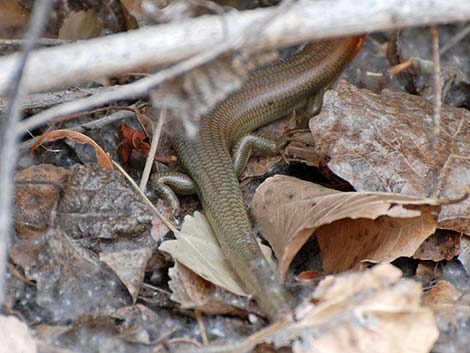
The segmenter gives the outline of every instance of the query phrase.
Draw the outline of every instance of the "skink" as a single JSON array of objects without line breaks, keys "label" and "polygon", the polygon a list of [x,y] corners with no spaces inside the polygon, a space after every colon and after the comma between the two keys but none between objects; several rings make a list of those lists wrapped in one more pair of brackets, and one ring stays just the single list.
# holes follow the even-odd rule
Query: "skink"
[{"label": "skink", "polygon": [[265,259],[256,240],[242,196],[231,150],[240,139],[255,129],[279,118],[300,105],[308,98],[333,83],[346,66],[354,57],[362,44],[364,35],[313,42],[298,53],[289,58],[254,71],[240,88],[219,104],[207,115],[203,117],[196,138],[190,138],[181,133],[174,137],[178,158],[193,180],[195,189],[201,201],[205,213],[222,249],[223,254],[234,270],[247,292],[252,295],[263,312],[270,320],[274,320],[284,314],[289,308],[287,297],[277,277]]}]

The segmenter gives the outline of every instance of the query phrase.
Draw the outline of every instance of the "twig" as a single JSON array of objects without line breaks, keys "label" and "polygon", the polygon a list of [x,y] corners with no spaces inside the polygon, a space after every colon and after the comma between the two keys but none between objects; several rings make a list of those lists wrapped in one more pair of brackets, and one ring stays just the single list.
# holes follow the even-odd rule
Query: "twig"
[{"label": "twig", "polygon": [[433,50],[434,72],[434,93],[433,116],[433,125],[431,143],[431,149],[433,150],[436,146],[440,133],[440,125],[442,104],[441,91],[442,90],[441,85],[440,59],[439,46],[439,34],[438,29],[436,25],[432,25],[431,27]]},{"label": "twig", "polygon": [[[70,130],[82,132],[86,129],[101,128],[107,125],[123,119],[134,117],[135,113],[131,111],[121,110],[93,121],[79,125],[68,128]],[[19,149],[21,151],[31,148],[34,144],[37,141],[38,137],[34,137],[20,144]]]},{"label": "twig", "polygon": [[9,105],[6,110],[6,118],[0,128],[0,240],[0,303],[4,302],[3,301],[7,255],[9,242],[12,229],[12,202],[14,190],[13,178],[18,154],[17,144],[19,135],[15,133],[21,116],[21,101],[24,95],[24,70],[29,55],[41,33],[45,22],[49,14],[49,9],[51,4],[50,0],[35,1],[31,22],[25,36],[23,48],[18,60],[10,77]]},{"label": "twig", "polygon": [[170,344],[184,343],[188,343],[193,345],[199,348],[203,347],[202,346],[200,343],[193,339],[184,337],[176,337],[178,338],[173,338],[166,341],[165,343],[169,345]]},{"label": "twig", "polygon": [[235,46],[233,42],[228,42],[215,47],[208,51],[197,55],[184,61],[150,76],[141,79],[132,83],[122,86],[114,91],[99,93],[93,96],[61,104],[33,116],[23,121],[19,126],[17,130],[19,134],[32,130],[60,116],[75,113],[80,111],[97,107],[113,101],[122,100],[141,97],[146,95],[150,89],[167,80],[177,76],[210,61]]},{"label": "twig", "polygon": [[140,190],[144,193],[150,174],[151,170],[154,160],[158,145],[163,125],[166,119],[166,110],[162,110],[160,117],[154,131],[152,139],[149,153],[147,157],[145,165],[140,184]]},{"label": "twig", "polygon": [[209,342],[206,330],[203,319],[202,313],[201,311],[196,309],[195,311],[195,315],[200,331],[201,338],[204,346],[209,344]]},{"label": "twig", "polygon": [[[102,77],[141,69],[166,65],[180,61],[199,53],[211,50],[213,43],[218,43],[223,40],[225,27],[227,41],[238,37],[261,20],[271,15],[275,8],[264,8],[254,10],[224,14],[225,21],[221,21],[221,16],[210,15],[175,23],[166,24],[65,45],[37,50],[32,57],[26,73],[28,89],[32,92],[52,89],[79,81],[88,81]],[[438,23],[465,21],[470,19],[470,5],[468,1],[454,0],[408,0],[405,7],[402,0],[370,0],[360,1],[338,0],[326,1],[299,1],[294,3],[290,9],[271,22],[267,29],[249,39],[246,44],[248,49],[264,50],[320,38]],[[4,95],[8,88],[11,69],[19,57],[13,54],[0,59],[0,96]]]},{"label": "twig", "polygon": [[470,35],[470,25],[468,25],[460,31],[453,37],[449,41],[449,42],[444,45],[440,50],[440,55],[442,56],[443,55],[458,43],[465,38]]},{"label": "twig", "polygon": [[[96,93],[116,90],[120,86],[112,86],[110,87],[86,88],[73,88],[61,91],[40,93],[29,95],[25,97],[22,103],[22,109],[43,109],[66,102],[82,98],[84,98]],[[7,104],[6,100],[0,98],[0,112],[5,110]]]},{"label": "twig", "polygon": [[141,196],[143,200],[157,216],[161,219],[163,224],[169,228],[172,232],[177,233],[178,231],[174,225],[160,212],[146,196],[139,188],[137,184],[135,182],[129,175],[119,164],[114,161],[113,162],[114,166],[121,172],[131,185],[137,193]]},{"label": "twig", "polygon": [[[70,43],[73,41],[69,40],[60,39],[46,38],[37,38],[39,39],[35,42],[35,46],[55,46]],[[17,47],[21,47],[24,43],[24,39],[0,39],[0,47],[5,46]]]},{"label": "twig", "polygon": [[157,73],[141,79],[132,83],[122,86],[114,91],[99,93],[90,97],[85,98],[62,104],[41,112],[23,121],[20,125],[18,131],[21,134],[34,129],[58,117],[97,107],[113,101],[135,98],[147,95],[150,89],[166,81],[191,70],[208,62],[216,58],[227,51],[239,48],[242,44],[245,45],[250,37],[255,37],[254,33],[258,34],[263,33],[266,29],[260,30],[259,25],[265,26],[272,23],[279,13],[279,9],[291,7],[291,2],[287,1],[283,6],[273,11],[269,12],[269,17],[262,18],[254,27],[250,27],[238,37],[226,40],[218,45],[214,46],[206,52],[201,53]]}]

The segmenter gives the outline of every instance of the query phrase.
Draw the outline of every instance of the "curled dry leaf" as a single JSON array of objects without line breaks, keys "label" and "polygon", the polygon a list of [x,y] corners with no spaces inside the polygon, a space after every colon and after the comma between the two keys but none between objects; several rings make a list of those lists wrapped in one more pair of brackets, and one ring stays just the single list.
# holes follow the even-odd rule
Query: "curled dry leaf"
[{"label": "curled dry leaf", "polygon": [[107,154],[94,140],[87,136],[79,132],[71,130],[52,130],[41,135],[37,140],[32,147],[31,152],[32,154],[43,143],[57,140],[65,138],[69,138],[77,143],[84,144],[88,144],[92,146],[95,150],[99,164],[104,168],[113,169],[113,164],[111,158]]},{"label": "curled dry leaf", "polygon": [[[140,152],[147,156],[149,154],[151,145],[148,137],[139,131],[133,129],[126,125],[123,122],[120,126],[121,141],[118,147],[118,153],[120,160],[124,163],[128,163],[130,155],[133,150]],[[163,157],[155,154],[154,160],[159,161],[165,163],[176,162],[176,156]]]},{"label": "curled dry leaf", "polygon": [[[358,89],[342,80],[335,89],[325,94],[322,112],[310,121],[310,127],[319,153],[329,160],[328,166],[335,174],[348,181],[357,191],[384,191],[425,197],[454,198],[461,196],[470,182],[470,140],[467,133],[470,128],[470,114],[468,110],[443,106],[440,127],[440,133],[434,147],[430,148],[434,129],[432,104],[421,97],[384,90],[379,96],[363,89]],[[443,206],[439,216],[439,228],[449,229],[470,234],[470,223],[467,218],[470,213],[470,198],[462,202]]]},{"label": "curled dry leaf", "polygon": [[192,270],[203,278],[237,295],[247,295],[239,285],[235,275],[229,265],[224,260],[221,250],[206,218],[200,212],[195,212],[193,216],[186,216],[181,228],[181,232],[175,234],[176,240],[167,240],[160,245],[159,250],[167,252],[176,260]]},{"label": "curled dry leaf", "polygon": [[417,250],[413,256],[413,258],[421,260],[430,260],[437,262],[444,260],[450,260],[459,255],[461,247],[461,242],[462,234],[460,233],[448,230],[437,230],[435,233],[425,240]]},{"label": "curled dry leaf", "polygon": [[407,279],[402,279],[400,270],[389,264],[381,264],[369,270],[327,277],[319,284],[314,293],[296,308],[293,317],[276,322],[235,345],[229,350],[240,353],[250,352],[253,347],[259,344],[269,342],[278,347],[292,347],[293,353],[344,353],[368,353],[372,352],[389,353],[428,353],[439,335],[432,311],[421,304],[422,288],[417,282]]},{"label": "curled dry leaf", "polygon": [[[238,282],[237,277],[229,265],[225,260],[216,238],[205,216],[199,212],[195,212],[193,216],[186,216],[182,225],[181,231],[175,234],[176,240],[167,240],[160,245],[159,250],[167,252],[176,260],[206,280],[235,294],[243,296],[247,295]],[[274,265],[271,259],[271,251],[269,247],[261,245],[262,251],[273,267]]]},{"label": "curled dry leaf", "polygon": [[169,273],[170,279],[169,286],[172,292],[171,299],[180,304],[183,309],[196,309],[207,314],[226,314],[246,317],[249,311],[253,311],[254,307],[249,305],[250,301],[223,290],[199,276],[188,268],[176,261],[174,267],[170,268]]},{"label": "curled dry leaf", "polygon": [[270,243],[279,261],[279,276],[284,279],[291,261],[300,249],[312,235],[316,235],[320,247],[324,270],[328,272],[337,272],[352,268],[364,260],[375,262],[391,261],[399,256],[412,256],[423,241],[436,230],[439,201],[435,200],[397,194],[379,193],[341,192],[288,176],[278,175],[267,179],[257,190],[252,202],[253,213],[262,230],[263,235]]},{"label": "curled dry leaf", "polygon": [[[438,332],[431,309],[421,306],[421,286],[412,280],[400,280],[401,274],[399,270],[388,264],[382,264],[368,271],[349,274],[337,277],[328,277],[320,283],[313,295],[312,300],[303,307],[299,307],[296,312],[298,332],[302,338],[295,341],[293,345],[293,352],[300,353],[316,351],[328,353],[341,352],[411,352],[429,352],[438,336]],[[326,328],[326,332],[321,331],[322,326]]]}]

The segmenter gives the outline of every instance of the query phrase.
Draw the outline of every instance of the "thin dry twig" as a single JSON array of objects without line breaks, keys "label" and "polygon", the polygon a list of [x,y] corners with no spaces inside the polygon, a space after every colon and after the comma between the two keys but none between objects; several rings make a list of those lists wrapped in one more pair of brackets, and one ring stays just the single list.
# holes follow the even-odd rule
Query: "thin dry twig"
[{"label": "thin dry twig", "polygon": [[440,52],[441,57],[443,55],[461,41],[465,38],[470,35],[470,24],[469,24],[460,31],[448,41],[445,45],[441,47]]},{"label": "thin dry twig", "polygon": [[[119,110],[119,111],[90,122],[68,128],[69,130],[82,132],[87,129],[100,128],[113,123],[117,121],[122,120],[127,118],[131,118],[135,116],[135,112],[128,110]],[[40,137],[36,136],[20,144],[19,149],[21,151],[31,148]]]},{"label": "thin dry twig", "polygon": [[150,208],[155,214],[162,222],[169,229],[174,233],[178,232],[178,231],[174,225],[159,211],[147,197],[140,189],[138,185],[135,182],[129,175],[119,164],[114,161],[113,162],[114,166],[121,172],[131,185],[137,193],[141,196],[143,200]]},{"label": "thin dry twig", "polygon": [[202,313],[201,311],[196,309],[195,311],[195,315],[200,331],[201,338],[204,346],[209,344],[209,342],[206,330],[203,319]]},{"label": "thin dry twig", "polygon": [[149,153],[147,157],[145,165],[140,184],[140,190],[144,193],[150,174],[151,170],[155,157],[163,125],[166,119],[166,110],[162,110],[160,117],[154,131],[152,139]]},{"label": "thin dry twig", "polygon": [[6,118],[0,128],[0,236],[0,305],[3,301],[5,280],[7,254],[12,226],[12,202],[14,191],[14,185],[13,181],[15,168],[18,154],[17,144],[19,135],[15,133],[21,117],[21,100],[25,94],[24,79],[24,71],[29,55],[41,33],[49,14],[51,4],[51,0],[35,1],[30,25],[24,39],[23,50],[11,76],[9,100],[9,104],[6,110]]},{"label": "thin dry twig", "polygon": [[[94,80],[101,77],[139,70],[144,67],[154,67],[171,64],[208,50],[224,38],[224,27],[221,23],[221,17],[215,15],[196,18],[181,22],[166,24],[65,45],[38,50],[27,69],[28,87],[33,91],[49,90],[80,81]],[[290,9],[270,23],[268,29],[250,38],[247,42],[248,49],[262,50],[295,44],[305,41],[322,38],[436,23],[445,23],[470,20],[470,7],[468,2],[459,0],[408,0],[405,7],[402,0],[366,0],[358,2],[347,0],[328,1],[297,1]],[[224,14],[227,25],[228,40],[239,37],[249,28],[253,28],[260,21],[272,14],[274,8],[264,8],[254,10]],[[6,92],[10,69],[18,59],[14,54],[0,59],[0,96]]]},{"label": "thin dry twig", "polygon": [[172,78],[189,71],[214,59],[232,47],[232,42],[220,45],[207,52],[199,54],[193,57],[157,73],[126,85],[124,85],[114,91],[108,92],[102,92],[89,97],[61,104],[37,114],[25,120],[19,125],[17,130],[18,134],[22,134],[30,130],[32,130],[61,116],[70,114],[89,109],[92,109],[114,101],[138,98],[147,95],[150,89]]},{"label": "thin dry twig", "polygon": [[433,50],[434,72],[434,93],[433,116],[433,135],[431,141],[431,149],[433,150],[437,143],[440,133],[440,125],[442,104],[441,91],[441,73],[440,64],[439,41],[439,34],[438,29],[436,25],[432,25],[431,27]]},{"label": "thin dry twig", "polygon": [[243,32],[241,36],[221,42],[210,50],[203,52],[173,66],[154,74],[118,88],[114,91],[108,92],[102,92],[92,96],[74,101],[61,104],[33,116],[23,121],[18,128],[18,133],[23,134],[55,119],[60,116],[76,113],[85,110],[95,108],[113,101],[137,98],[147,95],[150,89],[168,80],[187,72],[208,62],[216,58],[229,50],[235,50],[246,44],[249,39],[255,34],[259,34],[264,32],[266,26],[274,21],[273,16],[278,16],[285,9],[292,5],[291,1],[286,1],[283,5],[270,12],[268,16],[257,22],[256,26],[248,28]]},{"label": "thin dry twig", "polygon": [[[109,91],[115,90],[118,86],[110,86],[108,87],[86,88],[71,88],[61,91],[38,93],[29,95],[25,97],[22,103],[22,109],[36,109],[41,110],[60,104],[78,99],[87,97],[98,92]],[[0,97],[0,112],[5,110],[7,104],[5,100]]]}]

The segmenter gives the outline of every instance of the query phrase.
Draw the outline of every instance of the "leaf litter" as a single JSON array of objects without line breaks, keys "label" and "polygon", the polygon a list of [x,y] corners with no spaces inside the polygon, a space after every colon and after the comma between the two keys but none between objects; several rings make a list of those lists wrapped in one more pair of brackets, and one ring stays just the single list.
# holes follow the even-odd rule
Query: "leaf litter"
[{"label": "leaf litter", "polygon": [[[177,240],[167,240],[167,230],[117,176],[86,163],[66,170],[39,164],[39,173],[25,178],[19,173],[17,177],[17,237],[10,253],[11,288],[5,311],[24,314],[26,321],[35,323],[34,336],[40,351],[127,351],[132,352],[179,351],[179,347],[196,347],[200,333],[190,318],[193,308],[209,314],[226,314],[243,317],[204,316],[202,320],[211,338],[234,340],[233,351],[275,352],[282,346],[297,352],[323,351],[428,352],[438,336],[431,311],[420,303],[422,290],[416,282],[403,278],[396,268],[386,265],[378,265],[367,271],[353,272],[324,278],[295,310],[292,317],[256,332],[243,341],[238,335],[243,332],[245,336],[259,329],[252,314],[258,312],[249,299],[229,292],[243,294],[213,239],[195,239],[207,225],[194,225],[176,234]],[[415,166],[425,177],[417,181],[425,189],[410,204],[407,197],[377,202],[366,214],[376,219],[357,218],[365,208],[360,191],[356,219],[339,219],[319,227],[316,232],[328,272],[337,272],[379,261],[390,261],[397,256],[412,257],[423,278],[429,282],[425,303],[435,311],[442,338],[456,328],[449,316],[460,321],[457,332],[461,336],[466,320],[466,310],[459,315],[457,310],[468,306],[465,300],[467,288],[455,287],[449,278],[467,275],[444,263],[457,255],[464,266],[469,267],[465,249],[466,235],[459,234],[465,227],[465,209],[459,209],[462,205],[419,204],[428,197],[456,198],[464,192],[445,183],[461,172],[460,168],[447,179],[436,177],[439,168],[428,164],[449,148],[466,146],[465,138],[459,138],[454,145],[443,143],[436,156],[424,156]],[[208,65],[179,78],[181,85],[168,83],[170,95],[163,98],[169,109],[183,109],[183,114],[201,114],[239,85],[246,73],[246,67],[231,67],[237,60],[225,55],[212,67]],[[388,154],[380,155],[380,148],[368,150],[364,158],[377,157],[383,161],[398,155],[396,147],[429,138],[429,107],[413,98],[403,97],[407,105],[394,109],[386,104],[386,98],[379,102],[386,117],[393,110],[398,125],[384,125],[387,133],[397,131],[388,145]],[[334,129],[342,126],[336,123],[329,132],[318,130],[316,117],[312,122],[312,134],[299,135],[305,144],[294,141],[287,149],[289,156],[320,169],[327,163],[334,172],[338,155],[348,155],[318,139],[318,134],[337,138]],[[132,27],[130,15],[86,19],[87,8],[58,17],[59,21],[49,26],[64,37],[86,37],[97,28],[112,32]],[[411,189],[391,190],[403,181],[395,176],[406,170],[406,163],[391,173],[372,165],[389,189],[361,189],[356,178],[361,177],[364,184],[374,183],[373,173],[349,179],[342,173],[337,173],[370,197],[373,191],[406,191]],[[280,261],[279,271],[287,271],[290,256],[296,256],[292,243],[283,250],[269,238]],[[419,131],[423,112],[425,117],[424,138],[399,139],[400,123]],[[263,175],[280,157],[250,165],[245,174],[249,178]],[[374,248],[373,236],[363,243],[348,235],[351,229],[360,229],[366,233],[379,234]],[[352,95],[364,119],[373,111],[367,104],[375,100],[369,95],[364,103],[361,97]],[[331,218],[339,217],[342,202],[329,208]],[[344,148],[354,150],[362,143],[353,137]],[[437,224],[457,231],[432,233]],[[445,351],[446,341],[439,340],[434,348],[436,352]],[[167,264],[171,261],[168,252],[177,260],[166,278]],[[170,296],[175,303],[156,300],[157,295]],[[127,1],[125,7],[140,8],[140,1]],[[459,120],[458,110],[449,115],[445,107],[446,118]],[[333,115],[328,97],[323,114]],[[162,254],[157,250],[158,240],[164,237],[161,249],[170,248]],[[97,153],[115,155],[115,150],[107,148]],[[347,245],[361,249],[352,257]],[[454,168],[452,151],[445,162]],[[333,247],[344,252],[328,258],[327,253],[333,254]],[[360,129],[365,135],[371,125],[370,121]],[[148,298],[142,295],[144,289],[153,288]],[[292,211],[301,215],[306,211],[301,207]],[[82,24],[92,20],[95,29]],[[438,224],[436,215],[441,207],[442,211]],[[407,110],[414,118],[400,114]],[[82,136],[74,135],[81,142],[85,141]],[[396,244],[391,238],[397,231]],[[282,261],[282,251],[289,252]],[[411,149],[400,151],[407,156]],[[302,288],[310,290],[311,282]],[[384,97],[394,97],[385,91]]]}]

